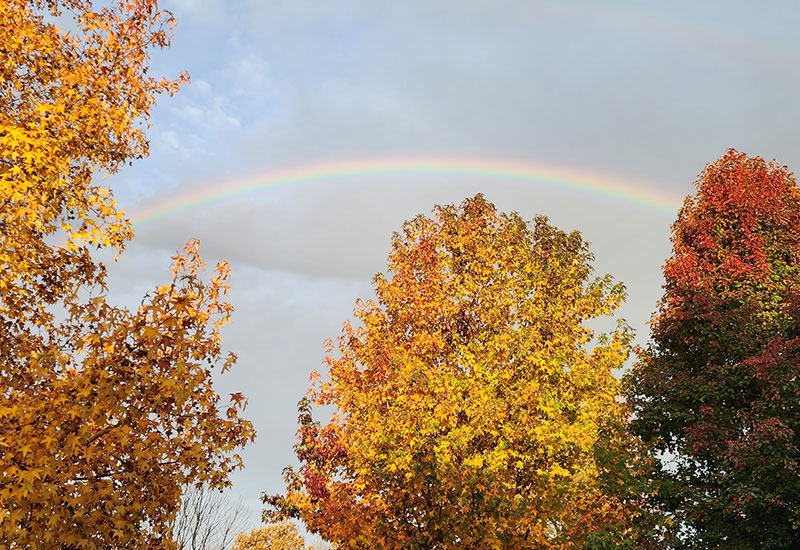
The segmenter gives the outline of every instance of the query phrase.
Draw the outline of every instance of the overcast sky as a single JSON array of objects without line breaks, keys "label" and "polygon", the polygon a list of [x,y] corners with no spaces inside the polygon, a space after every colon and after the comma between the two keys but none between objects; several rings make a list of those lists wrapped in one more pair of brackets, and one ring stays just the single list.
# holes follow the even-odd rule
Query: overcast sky
[{"label": "overcast sky", "polygon": [[[403,157],[485,159],[552,165],[634,182],[645,195],[660,192],[679,200],[690,192],[696,175],[730,146],[799,169],[800,9],[796,2],[708,1],[595,1],[351,0],[163,0],[179,21],[171,49],[154,55],[153,73],[171,76],[186,70],[193,80],[173,98],[161,97],[149,132],[152,156],[108,180],[123,208],[131,215],[190,192],[288,169]],[[292,462],[297,402],[305,392],[310,371],[321,367],[324,339],[337,336],[357,297],[369,297],[371,276],[385,269],[391,234],[412,216],[481,192],[502,210],[515,210],[528,219],[542,213],[563,230],[579,229],[592,245],[599,274],[609,272],[628,286],[629,298],[621,313],[637,331],[639,343],[647,341],[647,322],[661,293],[661,266],[669,252],[669,226],[675,216],[634,203],[555,185],[458,175],[387,175],[280,187],[163,218],[140,228],[127,252],[112,269],[112,290],[119,301],[135,305],[146,291],[169,277],[169,258],[188,238],[200,237],[207,262],[227,257],[233,268],[234,322],[223,330],[224,342],[241,357],[234,369],[217,381],[220,392],[242,391],[250,398],[247,413],[259,431],[257,441],[243,452],[247,469],[235,475],[234,492],[247,499],[257,520],[260,493],[282,490],[281,469]]]}]

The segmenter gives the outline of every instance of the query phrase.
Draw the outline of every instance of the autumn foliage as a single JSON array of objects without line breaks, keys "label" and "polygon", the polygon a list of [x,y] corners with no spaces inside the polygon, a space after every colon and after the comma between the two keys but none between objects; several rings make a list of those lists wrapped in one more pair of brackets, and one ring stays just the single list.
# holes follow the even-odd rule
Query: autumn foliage
[{"label": "autumn foliage", "polygon": [[[253,437],[252,425],[238,416],[244,401],[238,393],[228,406],[221,406],[212,386],[212,367],[229,368],[236,357],[222,353],[219,330],[229,319],[231,308],[226,302],[228,267],[223,261],[206,281],[196,241],[174,257],[173,280],[144,297],[138,310],[115,307],[105,300],[105,267],[91,256],[96,247],[120,251],[133,232],[108,190],[96,183],[98,174],[113,173],[123,164],[148,154],[143,128],[158,93],[175,91],[182,80],[157,80],[147,75],[149,50],[167,45],[173,18],[152,0],[117,1],[95,10],[89,0],[0,0],[0,297],[0,545],[4,548],[170,548],[169,528],[184,482],[225,486],[229,471],[242,465],[234,451]],[[70,16],[74,27],[69,33],[56,25]]]},{"label": "autumn foliage", "polygon": [[[617,399],[619,386],[611,371],[622,366],[628,354],[629,331],[623,323],[609,334],[595,338],[586,321],[611,314],[624,299],[624,288],[607,277],[592,277],[592,256],[578,233],[562,233],[540,217],[530,225],[515,214],[500,214],[480,195],[457,206],[436,207],[433,218],[420,216],[406,223],[393,240],[389,261],[390,277],[375,276],[376,301],[358,302],[355,324],[346,323],[337,345],[329,344],[326,378],[316,377],[308,399],[301,402],[297,449],[300,468],[286,470],[287,493],[267,498],[271,517],[300,517],[310,529],[342,548],[397,549],[496,548],[582,548],[592,534],[610,526],[623,537],[633,518],[620,499],[604,492],[595,453],[601,432],[607,424],[624,421],[624,408]],[[318,406],[336,406],[332,419],[324,424],[313,420],[312,411]]]},{"label": "autumn foliage", "polygon": [[[787,168],[731,150],[704,169],[672,228],[673,253],[664,268],[665,292],[652,323],[652,339],[625,379],[626,399],[614,374],[629,357],[631,333],[623,321],[607,334],[595,335],[593,321],[612,317],[624,298],[624,287],[592,272],[592,254],[578,232],[564,233],[539,216],[529,224],[515,214],[501,214],[480,195],[407,222],[393,238],[387,275],[375,276],[375,300],[357,302],[354,319],[326,349],[326,373],[313,375],[309,395],[300,402],[296,450],[299,466],[285,469],[286,492],[264,497],[271,525],[237,537],[235,550],[304,548],[292,517],[339,548],[373,550],[678,548],[800,549],[800,191]],[[168,45],[174,18],[151,0],[0,0],[0,547],[12,549],[169,549],[183,486],[221,489],[242,462],[236,452],[255,437],[252,424],[240,416],[246,400],[239,392],[223,403],[213,387],[213,373],[228,370],[237,358],[222,349],[220,332],[233,311],[227,300],[229,269],[223,260],[207,275],[195,240],[173,257],[173,278],[144,296],[137,309],[117,307],[107,301],[106,268],[95,256],[99,248],[121,253],[134,232],[101,179],[149,153],[145,129],[157,95],[174,93],[189,77],[149,77],[150,52]]]},{"label": "autumn foliage", "polygon": [[296,524],[286,521],[270,524],[264,527],[252,529],[249,533],[240,533],[236,538],[232,550],[306,550],[305,542],[302,536],[298,532]]},{"label": "autumn foliage", "polygon": [[656,485],[662,502],[685,525],[685,546],[693,548],[800,548],[800,440],[800,191],[792,174],[784,167],[731,150],[716,162],[707,166],[697,182],[697,193],[687,199],[673,228],[673,252],[664,269],[665,293],[652,324],[652,344],[629,376],[630,396],[637,416],[633,430],[666,454],[668,463]]}]

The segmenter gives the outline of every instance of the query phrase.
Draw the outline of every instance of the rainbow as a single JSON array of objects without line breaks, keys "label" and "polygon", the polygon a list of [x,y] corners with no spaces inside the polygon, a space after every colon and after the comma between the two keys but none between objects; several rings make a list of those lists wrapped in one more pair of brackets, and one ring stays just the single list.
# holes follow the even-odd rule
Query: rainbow
[{"label": "rainbow", "polygon": [[196,189],[187,189],[144,206],[132,213],[131,220],[136,228],[142,228],[171,217],[224,201],[248,196],[275,188],[311,184],[329,184],[345,181],[377,179],[390,176],[406,176],[410,178],[425,176],[476,177],[494,181],[520,181],[538,185],[578,190],[623,201],[674,217],[681,203],[681,198],[664,192],[647,185],[601,174],[553,165],[494,159],[432,158],[400,158],[329,163],[266,173],[233,181],[216,183]]},{"label": "rainbow", "polygon": [[639,34],[650,40],[658,40],[671,46],[683,48],[695,55],[701,45],[705,52],[719,52],[740,58],[757,60],[778,69],[795,74],[800,74],[800,52],[797,48],[771,40],[760,39],[752,34],[748,36],[735,28],[725,28],[716,21],[717,25],[708,25],[709,21],[693,21],[688,18],[680,18],[672,17],[661,9],[648,8],[643,6],[616,8],[599,3],[593,4],[577,4],[564,2],[556,4],[558,10],[572,17],[587,17],[587,11],[607,25],[612,25],[622,31]]}]

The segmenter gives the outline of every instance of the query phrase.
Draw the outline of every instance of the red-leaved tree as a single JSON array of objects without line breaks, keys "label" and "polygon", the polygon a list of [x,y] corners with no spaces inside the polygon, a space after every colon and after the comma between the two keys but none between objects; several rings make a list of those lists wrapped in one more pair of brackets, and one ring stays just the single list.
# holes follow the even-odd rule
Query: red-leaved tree
[{"label": "red-leaved tree", "polygon": [[784,167],[731,150],[705,168],[697,182],[697,193],[687,199],[673,228],[673,253],[664,268],[666,290],[652,323],[652,344],[629,375],[629,397],[637,416],[632,429],[664,454],[665,465],[658,489],[661,500],[684,526],[683,541],[691,548],[800,548],[800,472],[798,468],[800,421],[800,195],[794,176]]}]

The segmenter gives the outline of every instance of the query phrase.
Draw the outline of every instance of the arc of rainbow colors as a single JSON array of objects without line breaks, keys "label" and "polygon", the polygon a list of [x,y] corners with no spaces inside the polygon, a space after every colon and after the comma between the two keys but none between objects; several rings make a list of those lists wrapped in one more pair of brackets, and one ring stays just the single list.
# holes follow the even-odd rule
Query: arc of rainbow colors
[{"label": "arc of rainbow colors", "polygon": [[321,183],[385,176],[469,176],[501,181],[525,181],[547,186],[579,190],[620,200],[674,216],[681,205],[682,199],[641,183],[636,183],[611,176],[552,165],[493,159],[478,160],[474,159],[444,158],[428,159],[400,158],[329,163],[301,168],[273,172],[232,182],[221,182],[195,190],[188,190],[135,211],[131,217],[134,226],[140,228],[181,213],[238,197],[242,197],[275,188],[304,184]]},{"label": "arc of rainbow colors", "polygon": [[560,2],[552,4],[555,8],[572,17],[592,15],[597,16],[611,16],[613,23],[621,30],[625,32],[641,34],[652,40],[656,39],[676,47],[683,47],[694,53],[699,45],[714,48],[742,57],[754,59],[795,74],[800,74],[800,51],[791,45],[760,38],[752,33],[748,35],[735,29],[727,29],[719,25],[715,26],[706,21],[693,21],[687,18],[676,18],[656,9],[643,6],[618,8],[600,3],[595,4]]}]

